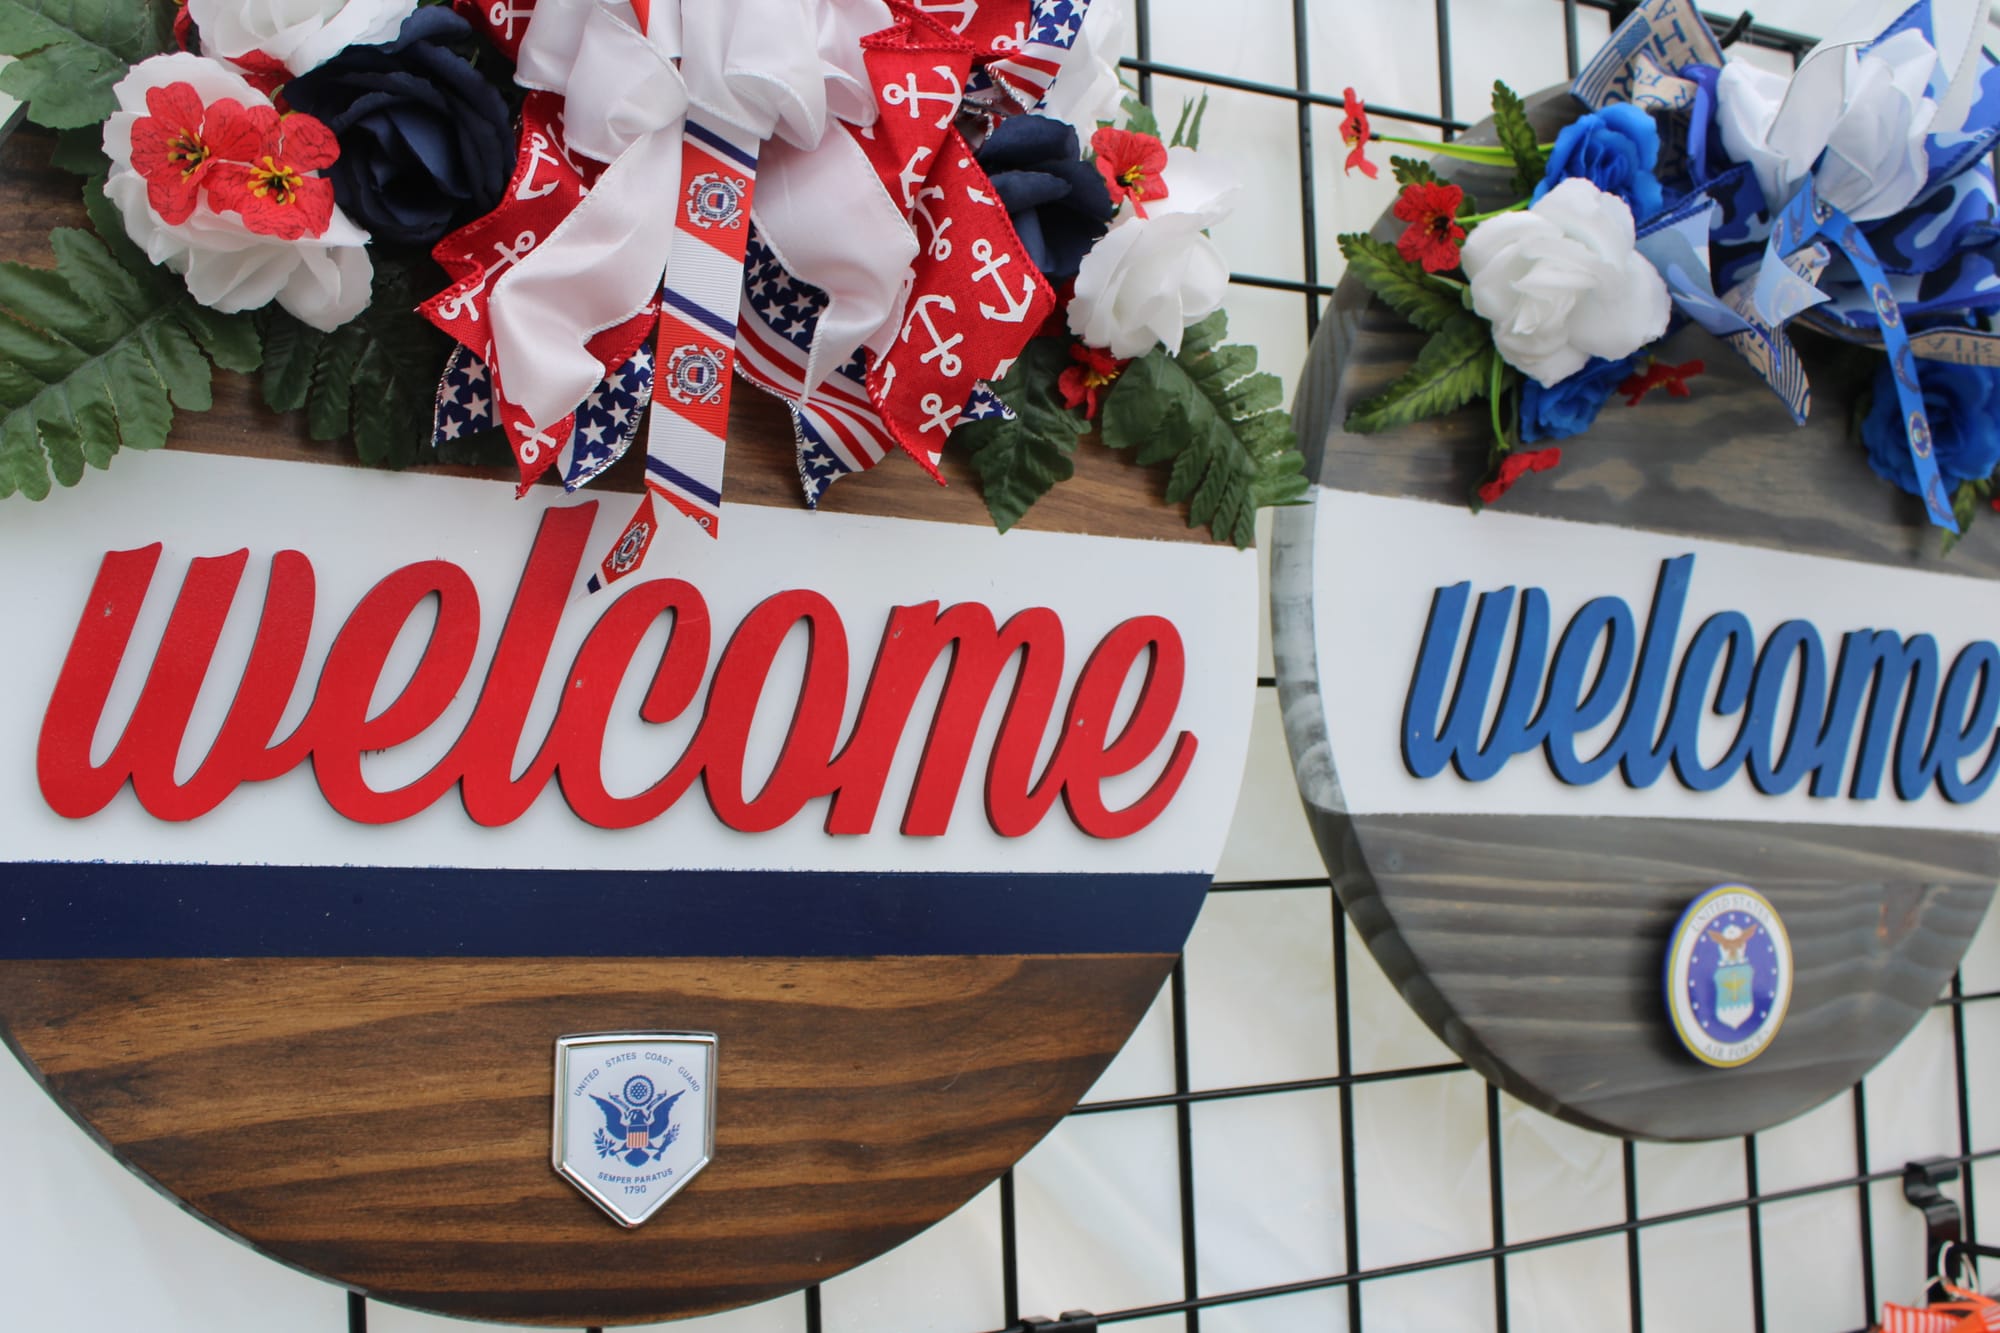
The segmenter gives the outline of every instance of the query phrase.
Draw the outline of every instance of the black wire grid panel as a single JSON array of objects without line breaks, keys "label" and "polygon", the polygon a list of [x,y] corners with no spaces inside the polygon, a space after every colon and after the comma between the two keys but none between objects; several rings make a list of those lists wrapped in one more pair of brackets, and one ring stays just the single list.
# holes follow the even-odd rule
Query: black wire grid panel
[{"label": "black wire grid panel", "polygon": [[[1759,1189],[1779,1172],[1760,1164],[1760,1135],[1719,1148],[1743,1184],[1717,1198],[1662,1210],[1641,1191],[1645,1160],[1657,1149],[1629,1143],[1611,1146],[1622,1181],[1622,1214],[1588,1224],[1508,1228],[1506,1099],[1483,1083],[1489,1243],[1406,1262],[1366,1264],[1363,1239],[1382,1212],[1369,1162],[1357,1149],[1357,1098],[1376,1086],[1477,1079],[1454,1059],[1386,1069],[1356,1057],[1355,988],[1383,983],[1343,916],[1327,879],[1317,877],[1220,880],[1214,892],[1249,904],[1312,897],[1331,912],[1331,1073],[1317,1077],[1213,1087],[1197,1084],[1191,1070],[1189,967],[1178,964],[1162,1000],[1172,1048],[1172,1091],[1086,1102],[1066,1121],[1172,1116],[1181,1288],[1176,1298],[1111,1310],[1024,1309],[1020,1181],[1011,1170],[998,1186],[1000,1333],[1031,1329],[1060,1333],[1130,1324],[1195,1333],[1227,1314],[1229,1328],[1273,1327],[1288,1300],[1318,1293],[1332,1328],[1483,1327],[1505,1332],[1542,1326],[1510,1293],[1510,1269],[1565,1246],[1605,1289],[1623,1288],[1623,1308],[1601,1306],[1591,1327],[1669,1330],[1675,1321],[1647,1315],[1648,1241],[1705,1218],[1739,1217],[1747,1244],[1749,1311],[1718,1308],[1714,1326],[1764,1330],[1815,1327],[1826,1333],[1868,1328],[1884,1299],[1915,1300],[1923,1288],[1921,1227],[1898,1193],[1902,1163],[1873,1150],[1866,1085],[1846,1095],[1853,1131],[1851,1157],[1828,1177]],[[1156,58],[1158,19],[1170,0],[1134,0],[1136,31],[1126,76],[1158,108],[1208,89],[1218,101],[1209,123],[1237,136],[1245,119],[1267,126],[1273,106],[1288,115],[1297,140],[1298,267],[1294,275],[1251,270],[1234,274],[1233,312],[1268,301],[1294,302],[1297,333],[1310,337],[1334,279],[1330,220],[1321,218],[1343,156],[1335,127],[1345,107],[1338,90],[1382,77],[1364,68],[1314,69],[1311,53],[1329,49],[1327,27],[1344,21],[1386,32],[1405,49],[1435,43],[1438,97],[1431,108],[1368,100],[1378,132],[1449,138],[1484,112],[1470,95],[1503,75],[1525,92],[1540,85],[1518,69],[1488,68],[1490,52],[1473,47],[1454,52],[1454,17],[1462,32],[1492,18],[1488,0],[1290,1],[1292,78],[1262,82]],[[1303,1094],[1316,1095],[1338,1125],[1339,1184],[1319,1205],[1338,1215],[1341,1252],[1322,1274],[1265,1286],[1217,1291],[1204,1286],[1196,1123],[1199,1112]],[[1949,1086],[1933,1089],[1956,1124],[1956,1143],[1926,1143],[1923,1150],[1963,1167],[1959,1196],[1969,1236],[1978,1236],[1975,1181],[2000,1148],[1975,1146],[1972,1090],[1983,1087],[1984,1064],[1968,1060],[1968,1023],[1999,1014],[2000,990],[1969,992],[1961,974],[1938,1004],[1950,1032]],[[1812,1276],[1766,1281],[1766,1229],[1830,1208],[1852,1209],[1859,1242]],[[1434,1322],[1368,1321],[1371,1293],[1389,1283],[1482,1269],[1490,1276],[1490,1311],[1440,1308]],[[1548,0],[1560,9],[1561,50],[1542,84],[1572,73],[1631,6],[1616,0]],[[1812,39],[1738,15],[1709,15],[1717,32],[1749,59],[1795,61]],[[1845,1287],[1847,1312],[1831,1323],[1800,1322],[1798,1281]],[[815,1287],[803,1296],[805,1333],[823,1333],[822,1292]],[[1268,727],[1251,767],[1275,765],[1281,748]],[[1275,682],[1259,679],[1261,716],[1275,720]],[[351,1296],[348,1321],[355,1333],[368,1327],[368,1304]],[[1264,795],[1288,800],[1286,774],[1261,776]],[[1341,218],[1342,228],[1366,225],[1387,195],[1364,197],[1370,215]],[[1603,1271],[1608,1256],[1622,1255],[1623,1284]],[[1297,363],[1280,361],[1266,342],[1269,367],[1289,374]],[[1230,11],[1230,0],[1210,0],[1210,13]],[[1877,1123],[1877,1138],[1908,1139]],[[869,1325],[881,1333],[903,1333],[887,1321]],[[1459,1280],[1449,1288],[1461,1303],[1468,1286]],[[1788,1161],[1784,1179],[1801,1176]]]}]

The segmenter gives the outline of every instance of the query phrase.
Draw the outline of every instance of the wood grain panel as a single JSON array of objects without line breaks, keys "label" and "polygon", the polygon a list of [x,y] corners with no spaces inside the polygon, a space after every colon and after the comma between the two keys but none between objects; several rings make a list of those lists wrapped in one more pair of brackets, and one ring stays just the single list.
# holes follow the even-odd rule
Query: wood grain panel
[{"label": "wood grain panel", "polygon": [[[1397,988],[1452,1048],[1489,1079],[1535,1107],[1594,1129],[1646,1138],[1699,1139],[1746,1133],[1795,1116],[1851,1085],[1910,1031],[1949,980],[2000,882],[2000,849],[1986,836],[1847,827],[1611,818],[1350,815],[1322,709],[1312,603],[1312,580],[1369,575],[1314,567],[1312,514],[1297,510],[1277,516],[1273,574],[1273,619],[1280,698],[1307,811],[1342,901]],[[1798,341],[1818,392],[1810,424],[1798,428],[1773,393],[1723,346],[1694,330],[1667,343],[1664,360],[1706,360],[1691,400],[1654,396],[1633,410],[1614,399],[1586,437],[1563,442],[1563,465],[1508,494],[1505,510],[1986,579],[2000,577],[2000,525],[1983,524],[1945,561],[1919,502],[1874,477],[1847,428],[1861,378],[1851,354],[1802,334]],[[1487,404],[1380,436],[1349,435],[1341,426],[1352,405],[1384,389],[1415,359],[1423,337],[1350,278],[1341,283],[1315,341],[1296,408],[1310,473],[1328,488],[1462,505],[1484,474],[1490,438]],[[1786,921],[1798,967],[1791,1009],[1770,1050],[1740,1069],[1709,1069],[1680,1048],[1666,1010],[1662,973],[1672,927],[1687,904],[1712,886],[1737,880],[1764,892]],[[1485,210],[1509,201],[1504,173],[1440,160],[1440,173],[1465,185]],[[1580,111],[1563,91],[1530,102],[1545,140]],[[1386,218],[1375,234],[1393,240],[1402,225]]]},{"label": "wood grain panel", "polygon": [[[1419,816],[1355,818],[1314,810],[1315,831],[1357,928],[1412,1002],[1475,1068],[1529,1104],[1609,1133],[1647,1126],[1660,1137],[1702,1139],[1745,1133],[1795,1116],[1861,1078],[1922,1018],[1976,930],[2000,877],[2000,851],[1989,838],[1895,830],[1674,820]],[[1739,1070],[1713,1070],[1695,1064],[1674,1037],[1659,979],[1674,924],[1689,901],[1714,884],[1735,881],[1756,886],[1784,918],[1798,965],[1791,1008],[1770,1050]]]},{"label": "wood grain panel", "polygon": [[[962,1204],[1033,1145],[1086,1090],[1146,1010],[1172,963],[1168,956],[1067,956],[1062,958],[434,960],[151,960],[12,963],[0,968],[0,1004],[10,1040],[60,1102],[148,1179],[273,1257],[391,1300],[463,1316],[558,1324],[630,1322],[725,1308],[797,1290],[886,1250]],[[646,1227],[625,1232],[553,1172],[549,1164],[554,1035],[618,1028],[720,1032],[716,1158]]]}]

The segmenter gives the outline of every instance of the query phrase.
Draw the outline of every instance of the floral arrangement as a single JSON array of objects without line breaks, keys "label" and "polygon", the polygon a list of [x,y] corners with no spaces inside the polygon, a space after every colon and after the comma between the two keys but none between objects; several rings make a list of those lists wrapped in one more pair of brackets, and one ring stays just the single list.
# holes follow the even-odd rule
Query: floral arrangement
[{"label": "floral arrangement", "polygon": [[1511,173],[1512,202],[1487,209],[1418,158],[1395,157],[1397,241],[1348,234],[1340,240],[1353,274],[1430,338],[1406,375],[1349,415],[1350,432],[1382,431],[1487,400],[1493,436],[1488,469],[1471,496],[1474,508],[1493,503],[1523,478],[1560,465],[1559,441],[1586,434],[1614,396],[1635,405],[1656,389],[1684,398],[1705,361],[1663,362],[1657,345],[1687,323],[1699,326],[1758,371],[1799,423],[1807,419],[1810,387],[1790,334],[1794,324],[1869,350],[1873,385],[1855,413],[1860,446],[1879,477],[1919,498],[1949,545],[1995,494],[2000,455],[2000,340],[1991,323],[2000,303],[2000,216],[1990,155],[2000,136],[2000,68],[1979,46],[1983,7],[1952,32],[1926,0],[1899,12],[1862,7],[1784,77],[1730,58],[1689,0],[1649,0],[1630,15],[1570,89],[1581,114],[1543,143],[1514,91],[1495,85],[1492,146],[1374,137],[1363,101],[1349,88],[1342,131],[1349,169],[1374,176],[1373,142],[1404,143]]},{"label": "floral arrangement", "polygon": [[1120,0],[452,0],[70,0],[59,22],[26,0],[0,0],[0,86],[57,136],[53,162],[80,177],[94,232],[55,231],[55,269],[0,268],[0,493],[41,497],[126,448],[159,447],[177,409],[209,406],[211,366],[257,375],[272,409],[303,412],[316,438],[352,437],[364,462],[512,462],[522,489],[549,474],[574,491],[602,473],[645,431],[647,493],[601,572],[606,583],[636,569],[657,527],[655,499],[717,533],[729,398],[737,375],[791,409],[804,500],[900,451],[936,478],[946,445],[966,452],[1003,530],[1062,479],[1086,436],[1168,469],[1166,495],[1220,539],[1248,545],[1258,507],[1299,501],[1306,487],[1276,378],[1256,371],[1254,350],[1224,344],[1227,267],[1209,234],[1231,211],[1236,187],[1199,143],[1203,106],[1188,108],[1170,137],[1115,76]]}]

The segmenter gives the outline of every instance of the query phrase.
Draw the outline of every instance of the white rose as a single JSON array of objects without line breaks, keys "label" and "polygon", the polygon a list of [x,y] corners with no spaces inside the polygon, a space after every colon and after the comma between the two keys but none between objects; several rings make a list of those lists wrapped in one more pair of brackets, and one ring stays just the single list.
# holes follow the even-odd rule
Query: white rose
[{"label": "white rose", "polygon": [[187,0],[188,13],[200,31],[204,53],[233,60],[258,52],[280,61],[293,75],[303,74],[353,45],[386,43],[397,36],[405,19],[417,8],[417,0]]},{"label": "white rose", "polygon": [[190,85],[205,106],[227,97],[246,107],[270,102],[239,75],[212,59],[179,53],[153,57],[132,68],[113,90],[120,108],[105,121],[103,143],[112,165],[104,191],[119,210],[128,234],[154,262],[182,275],[191,295],[200,303],[227,313],[260,308],[274,301],[311,327],[329,331],[355,317],[368,303],[373,269],[365,249],[369,236],[336,207],[324,234],[292,241],[250,230],[236,214],[215,211],[204,197],[183,222],[169,223],[151,205],[146,181],[132,166],[132,126],[148,113],[147,91],[179,83]]},{"label": "white rose", "polygon": [[1177,354],[1185,327],[1213,313],[1222,303],[1229,277],[1227,264],[1205,231],[1229,216],[1238,186],[1209,160],[1186,148],[1170,148],[1162,177],[1168,193],[1145,201],[1146,216],[1140,217],[1129,200],[1122,205],[1108,233],[1083,258],[1068,315],[1069,329],[1085,343],[1124,358],[1143,356],[1159,343]]},{"label": "white rose", "polygon": [[1502,214],[1474,227],[1462,250],[1462,266],[1470,279],[1475,312],[1492,323],[1496,346],[1505,361],[1548,388],[1584,368],[1591,356],[1615,359],[1627,356],[1665,333],[1672,305],[1663,279],[1635,247],[1635,226],[1629,206],[1583,179],[1570,179],[1557,186],[1529,211]]},{"label": "white rose", "polygon": [[1750,164],[1772,212],[1782,207],[1810,174],[1820,197],[1857,221],[1879,220],[1902,210],[1924,189],[1928,178],[1926,139],[1932,133],[1939,105],[1926,95],[1938,66],[1937,53],[1919,32],[1905,29],[1862,54],[1851,48],[1827,57],[1841,61],[1802,84],[1737,60],[1724,66],[1717,84],[1717,119],[1726,152],[1735,160]]}]

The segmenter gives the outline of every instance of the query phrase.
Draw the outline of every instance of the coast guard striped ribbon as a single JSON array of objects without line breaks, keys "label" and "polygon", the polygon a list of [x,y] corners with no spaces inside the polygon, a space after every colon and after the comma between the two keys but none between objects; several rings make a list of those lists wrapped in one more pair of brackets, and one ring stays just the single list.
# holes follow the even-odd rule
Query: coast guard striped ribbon
[{"label": "coast guard striped ribbon", "polygon": [[652,502],[655,496],[697,523],[711,538],[718,535],[731,383],[737,336],[737,320],[760,140],[752,133],[696,110],[686,120],[673,238],[662,288],[646,459],[647,496],[589,586],[592,593],[639,567],[657,529]]}]

